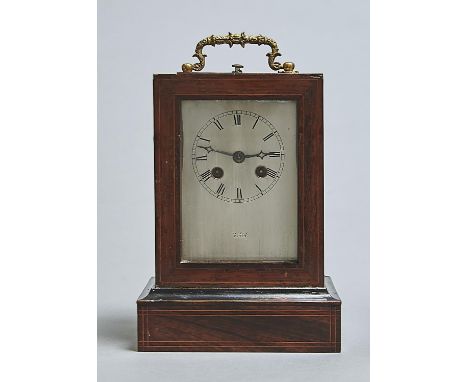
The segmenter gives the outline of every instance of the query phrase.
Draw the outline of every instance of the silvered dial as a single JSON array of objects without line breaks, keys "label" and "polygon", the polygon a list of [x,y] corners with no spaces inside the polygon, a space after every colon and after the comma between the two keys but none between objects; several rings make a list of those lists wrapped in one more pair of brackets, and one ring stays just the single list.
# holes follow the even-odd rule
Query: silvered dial
[{"label": "silvered dial", "polygon": [[242,110],[230,110],[217,115],[208,120],[198,132],[192,145],[192,162],[194,173],[202,187],[213,196],[222,201],[233,203],[243,203],[252,201],[262,197],[272,190],[282,174],[285,154],[283,142],[276,128],[264,117],[253,112]]}]

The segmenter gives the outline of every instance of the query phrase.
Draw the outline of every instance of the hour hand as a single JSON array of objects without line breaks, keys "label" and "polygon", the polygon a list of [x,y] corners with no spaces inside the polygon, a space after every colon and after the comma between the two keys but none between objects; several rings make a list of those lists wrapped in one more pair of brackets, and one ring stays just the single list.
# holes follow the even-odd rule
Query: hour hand
[{"label": "hour hand", "polygon": [[207,154],[211,152],[214,152],[229,156],[233,156],[233,153],[225,152],[226,151],[217,150],[213,148],[210,146],[200,146],[200,145],[196,147],[198,147],[203,149],[207,151]]},{"label": "hour hand", "polygon": [[210,146],[202,146],[198,145],[197,147],[201,148],[207,151],[207,154],[215,150]]},{"label": "hour hand", "polygon": [[211,151],[219,153],[224,155],[231,156],[232,158],[233,154],[234,153],[227,152],[220,150],[218,150],[211,148],[211,145],[210,147]]}]

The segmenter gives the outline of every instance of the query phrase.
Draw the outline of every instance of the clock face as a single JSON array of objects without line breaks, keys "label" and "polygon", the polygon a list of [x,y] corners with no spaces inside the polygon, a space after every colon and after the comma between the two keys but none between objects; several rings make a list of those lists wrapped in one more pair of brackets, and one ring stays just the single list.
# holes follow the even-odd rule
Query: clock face
[{"label": "clock face", "polygon": [[181,105],[181,174],[181,262],[285,262],[297,261],[297,207],[296,102],[288,100],[182,100]]},{"label": "clock face", "polygon": [[252,202],[268,194],[274,187],[279,180],[283,171],[285,158],[284,145],[280,134],[273,124],[263,116],[249,110],[229,110],[214,116],[205,123],[197,133],[192,146],[192,164],[195,175],[201,186],[214,197],[227,203],[241,203]]}]

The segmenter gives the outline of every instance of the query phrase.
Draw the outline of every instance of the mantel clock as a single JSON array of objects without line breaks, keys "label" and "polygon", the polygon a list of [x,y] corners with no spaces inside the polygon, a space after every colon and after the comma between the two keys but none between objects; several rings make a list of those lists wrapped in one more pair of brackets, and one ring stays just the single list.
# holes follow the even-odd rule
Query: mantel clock
[{"label": "mantel clock", "polygon": [[[279,63],[275,60],[280,55],[276,42],[268,37],[231,33],[225,36],[209,36],[197,44],[194,56],[200,62],[182,65],[183,73],[154,75],[154,168],[156,216],[156,272],[138,300],[138,351],[263,351],[292,352],[340,352],[340,302],[329,277],[324,276],[323,263],[324,207],[323,196],[323,74],[298,74],[292,62]],[[242,72],[242,65],[235,64],[229,73],[199,73],[205,66],[204,46],[220,44],[237,45],[253,44],[269,46],[268,65],[276,73],[250,74]]]}]

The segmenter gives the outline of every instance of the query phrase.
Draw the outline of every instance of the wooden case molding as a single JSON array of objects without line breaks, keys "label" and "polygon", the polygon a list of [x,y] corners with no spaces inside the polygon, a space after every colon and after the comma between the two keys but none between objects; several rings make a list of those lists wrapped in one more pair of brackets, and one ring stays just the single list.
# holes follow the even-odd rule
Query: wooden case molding
[{"label": "wooden case molding", "polygon": [[241,352],[341,352],[341,302],[334,288],[330,278],[325,277],[326,291],[317,288],[281,290],[275,288],[265,289],[255,289],[251,288],[211,290],[194,290],[182,288],[163,289],[155,287],[154,278],[150,280],[138,301],[138,351],[218,351]]}]

